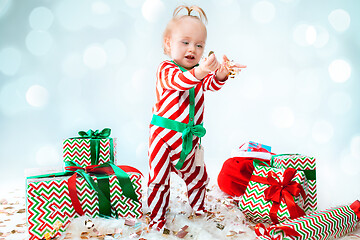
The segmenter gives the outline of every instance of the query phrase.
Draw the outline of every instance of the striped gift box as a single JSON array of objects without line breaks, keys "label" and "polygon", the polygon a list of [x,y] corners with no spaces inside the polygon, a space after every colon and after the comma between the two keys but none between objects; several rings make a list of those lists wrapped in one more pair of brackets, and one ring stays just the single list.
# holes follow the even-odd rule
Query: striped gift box
[{"label": "striped gift box", "polygon": [[316,170],[316,158],[298,154],[280,154],[272,156],[270,165],[277,168],[286,168],[291,167],[304,172],[307,180],[307,184],[305,189],[306,197],[304,205],[304,209],[307,214],[312,212],[317,211],[317,193]]}]

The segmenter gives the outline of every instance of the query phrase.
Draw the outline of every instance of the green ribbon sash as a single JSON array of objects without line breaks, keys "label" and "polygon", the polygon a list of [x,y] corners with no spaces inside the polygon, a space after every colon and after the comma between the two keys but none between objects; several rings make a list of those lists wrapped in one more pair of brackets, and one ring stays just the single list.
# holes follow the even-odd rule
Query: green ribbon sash
[{"label": "green ribbon sash", "polygon": [[[182,150],[180,155],[180,159],[175,166],[176,169],[180,170],[183,166],[185,160],[188,155],[191,151],[193,147],[193,137],[194,135],[201,138],[206,134],[206,130],[203,126],[203,124],[195,125],[194,126],[195,104],[195,86],[189,90],[189,120],[188,124],[180,122],[159,116],[154,114],[152,118],[151,124],[157,126],[161,127],[182,133]],[[184,72],[187,70],[172,61],[175,64]]]}]

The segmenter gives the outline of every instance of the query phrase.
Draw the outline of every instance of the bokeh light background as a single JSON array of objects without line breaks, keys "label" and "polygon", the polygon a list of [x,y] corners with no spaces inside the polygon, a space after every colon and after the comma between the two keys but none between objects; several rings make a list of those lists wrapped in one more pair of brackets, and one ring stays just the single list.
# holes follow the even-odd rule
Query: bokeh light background
[{"label": "bokeh light background", "polygon": [[285,0],[225,1],[105,0],[18,1],[12,0],[0,0],[0,132],[1,186],[13,186],[24,183],[24,169],[62,165],[62,140],[76,135],[79,130],[111,128],[113,137],[118,137],[118,163],[131,165],[147,173],[148,124],[151,118],[151,109],[155,99],[155,73],[159,63],[166,58],[161,49],[162,32],[175,7],[180,4],[196,4],[202,7],[208,15],[208,39],[205,52],[213,50],[218,57],[226,53],[230,59],[249,66],[237,78],[229,80],[220,92],[206,94],[205,126],[208,132],[203,141],[206,151],[205,156],[210,175],[214,183],[224,160],[230,157],[231,151],[247,140],[251,140],[271,145],[274,153],[300,153],[317,157],[317,169],[319,208],[323,208],[348,203],[360,198],[360,95],[359,67],[360,59],[360,2],[356,0],[336,1]]}]

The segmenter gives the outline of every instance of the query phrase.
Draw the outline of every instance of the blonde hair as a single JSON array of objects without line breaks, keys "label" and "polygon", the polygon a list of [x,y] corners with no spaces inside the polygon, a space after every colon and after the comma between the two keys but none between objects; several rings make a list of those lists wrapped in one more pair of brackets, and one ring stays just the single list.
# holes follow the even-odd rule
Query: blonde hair
[{"label": "blonde hair", "polygon": [[[166,48],[165,39],[169,37],[171,33],[171,29],[181,20],[186,17],[190,17],[199,20],[203,25],[206,32],[206,29],[205,24],[207,24],[207,17],[205,13],[202,8],[199,7],[194,5],[189,7],[190,6],[181,5],[176,8],[175,9],[173,13],[173,17],[169,22],[166,27],[163,33],[163,49],[165,54],[168,55],[170,54],[169,50]],[[187,14],[183,15],[179,15],[180,11],[184,10],[183,9],[187,10]],[[190,14],[193,12],[197,12],[198,16],[194,15]]]}]

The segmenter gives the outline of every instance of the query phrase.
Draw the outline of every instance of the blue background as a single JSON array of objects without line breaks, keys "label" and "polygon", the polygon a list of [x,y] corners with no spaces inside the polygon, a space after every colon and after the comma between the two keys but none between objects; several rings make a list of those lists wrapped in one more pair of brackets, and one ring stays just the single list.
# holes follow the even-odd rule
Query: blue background
[{"label": "blue background", "polygon": [[250,140],[270,145],[274,153],[300,153],[317,157],[319,208],[349,203],[360,198],[360,152],[359,75],[360,41],[360,2],[355,0],[335,1],[286,0],[240,1],[233,0],[217,1],[112,0],[104,1],[99,0],[25,1],[1,0],[0,5],[0,133],[1,186],[11,187],[24,182],[24,169],[62,166],[62,140],[76,135],[79,130],[111,128],[113,137],[118,139],[118,163],[131,165],[147,173],[148,124],[151,118],[151,109],[155,99],[155,74],[158,64],[167,57],[162,52],[162,33],[174,10],[179,4],[198,5],[204,9],[208,17],[208,38],[205,52],[213,50],[219,59],[225,53],[230,59],[249,66],[234,79],[230,79],[221,91],[205,93],[205,124],[207,134],[203,141],[205,148],[205,159],[211,178],[214,184],[223,161],[229,158],[233,149]]}]

